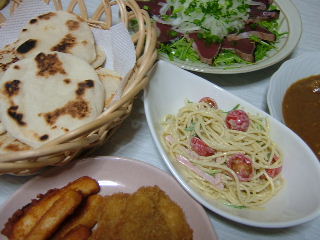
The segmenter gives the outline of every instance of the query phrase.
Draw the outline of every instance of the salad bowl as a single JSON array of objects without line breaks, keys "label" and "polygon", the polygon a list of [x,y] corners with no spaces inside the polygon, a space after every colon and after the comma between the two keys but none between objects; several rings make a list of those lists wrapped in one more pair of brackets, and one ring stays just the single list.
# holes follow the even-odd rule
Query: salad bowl
[{"label": "salad bowl", "polygon": [[[160,60],[157,64],[153,75],[149,85],[145,90],[144,95],[144,104],[147,121],[154,141],[164,161],[171,172],[183,187],[198,201],[213,212],[231,220],[244,224],[257,227],[270,228],[278,228],[294,226],[311,220],[320,215],[320,198],[318,186],[314,183],[320,182],[320,165],[316,157],[308,146],[292,131],[280,122],[247,102],[233,95],[221,88],[199,77],[172,64]],[[273,198],[257,210],[257,209],[246,208],[240,209],[227,206],[214,199],[190,183],[175,160],[171,158],[164,148],[161,139],[161,122],[167,114],[176,114],[180,108],[184,105],[185,100],[197,101],[203,97],[210,97],[215,99],[221,109],[231,109],[238,104],[248,112],[267,118],[269,122],[271,139],[278,145],[284,156],[284,161],[282,170],[282,174],[284,179],[284,186]]]},{"label": "salad bowl", "polygon": [[226,65],[216,66],[200,62],[186,61],[175,58],[172,61],[167,54],[160,52],[159,56],[162,60],[170,62],[175,65],[184,69],[193,71],[198,72],[218,74],[234,74],[241,73],[250,72],[262,69],[270,66],[279,62],[284,59],[294,50],[300,39],[302,31],[302,24],[300,15],[294,4],[289,0],[284,1],[280,0],[274,0],[274,4],[280,9],[279,24],[279,33],[287,33],[280,38],[275,44],[275,48],[269,51],[263,59],[253,63],[238,63],[230,65]]}]

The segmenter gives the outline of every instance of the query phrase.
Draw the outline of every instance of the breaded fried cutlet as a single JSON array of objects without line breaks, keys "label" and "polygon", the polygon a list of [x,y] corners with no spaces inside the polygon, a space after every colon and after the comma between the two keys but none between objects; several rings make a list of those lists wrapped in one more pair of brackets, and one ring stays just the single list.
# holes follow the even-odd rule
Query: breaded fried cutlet
[{"label": "breaded fried cutlet", "polygon": [[98,222],[98,223],[97,227],[95,231],[93,231],[92,236],[88,239],[92,240],[105,239],[109,239],[112,232],[112,230],[122,217],[123,213],[126,209],[127,201],[130,195],[125,193],[117,193],[110,196],[108,196],[104,197],[103,207],[102,214]]},{"label": "breaded fried cutlet", "polygon": [[[174,202],[170,199],[168,195],[157,186],[153,187],[141,187],[138,191],[127,197],[120,204],[116,201],[112,201],[115,197],[113,195],[105,198],[111,198],[111,202],[109,199],[109,205],[105,205],[103,218],[111,219],[104,223],[109,223],[108,229],[104,235],[102,234],[92,239],[99,240],[193,240],[193,232],[186,221],[185,216],[181,208]],[[93,236],[95,236],[95,232],[93,232]]]}]

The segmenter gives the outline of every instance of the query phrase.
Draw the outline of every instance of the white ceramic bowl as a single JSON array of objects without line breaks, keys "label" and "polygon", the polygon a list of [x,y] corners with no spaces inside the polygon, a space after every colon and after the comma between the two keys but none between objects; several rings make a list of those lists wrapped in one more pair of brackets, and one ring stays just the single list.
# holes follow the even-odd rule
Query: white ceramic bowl
[{"label": "white ceramic bowl", "polygon": [[269,86],[267,97],[267,102],[269,110],[271,115],[280,121],[284,122],[282,111],[282,105],[283,99],[288,88],[294,83],[298,80],[308,77],[312,75],[316,75],[320,74],[320,52],[311,52],[302,55],[293,59],[287,61],[283,63],[280,67],[272,76],[270,81]]},{"label": "white ceramic bowl", "polygon": [[[159,61],[156,66],[155,71],[149,85],[145,90],[144,100],[146,116],[148,124],[157,147],[165,162],[172,173],[184,188],[197,200],[207,208],[220,215],[240,223],[252,226],[270,228],[276,228],[294,226],[311,220],[320,215],[320,196],[318,183],[320,183],[320,165],[318,160],[308,146],[294,133],[288,128],[277,120],[259,109],[208,81],[164,61]],[[237,104],[241,104],[246,110],[252,113],[257,113],[265,117],[270,119],[271,133],[271,137],[280,147],[284,154],[284,158],[283,175],[285,179],[285,184],[283,189],[270,201],[265,205],[263,210],[241,209],[231,208],[206,197],[197,189],[190,186],[185,179],[178,168],[176,168],[169,156],[164,149],[160,140],[160,121],[168,114],[176,114],[184,104],[185,99],[196,101],[205,96],[209,96],[214,98],[221,109],[230,109]]]}]

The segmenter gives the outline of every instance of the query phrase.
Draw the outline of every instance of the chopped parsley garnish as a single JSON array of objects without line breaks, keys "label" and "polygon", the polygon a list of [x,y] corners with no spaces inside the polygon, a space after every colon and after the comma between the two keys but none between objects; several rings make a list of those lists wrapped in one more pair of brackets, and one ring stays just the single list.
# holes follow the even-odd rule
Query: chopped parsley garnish
[{"label": "chopped parsley garnish", "polygon": [[146,5],[144,5],[143,8],[145,10],[150,10],[150,7]]},{"label": "chopped parsley garnish", "polygon": [[214,43],[218,43],[222,42],[222,40],[219,36],[213,35],[209,32],[207,31],[203,31],[205,32],[199,32],[198,34],[198,38],[203,39],[204,39],[206,43],[210,44]]}]

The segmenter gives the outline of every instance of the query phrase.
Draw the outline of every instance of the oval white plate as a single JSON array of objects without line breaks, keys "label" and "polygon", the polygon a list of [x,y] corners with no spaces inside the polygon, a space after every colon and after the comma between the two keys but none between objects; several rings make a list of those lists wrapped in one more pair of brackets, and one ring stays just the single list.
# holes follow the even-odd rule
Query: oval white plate
[{"label": "oval white plate", "polygon": [[280,32],[288,32],[288,36],[282,38],[277,45],[278,49],[273,51],[269,51],[269,56],[264,59],[253,64],[238,64],[230,66],[211,66],[207,64],[201,63],[196,63],[175,59],[177,60],[172,61],[164,54],[160,54],[160,59],[170,62],[180,67],[188,70],[207,73],[224,74],[229,74],[242,73],[254,71],[268,67],[282,60],[290,54],[294,49],[298,43],[300,39],[302,31],[302,27],[301,18],[299,13],[294,4],[289,0],[274,0],[275,4],[280,8]]},{"label": "oval white plate", "polygon": [[271,115],[280,121],[284,122],[282,111],[282,104],[284,96],[288,88],[295,82],[301,79],[314,75],[320,74],[320,52],[310,52],[289,60],[283,63],[277,71],[273,74],[269,83],[269,87],[267,97],[267,102],[269,110]]},{"label": "oval white plate", "polygon": [[[318,184],[313,183],[320,183],[320,165],[316,157],[305,143],[294,133],[291,130],[269,115],[250,104],[213,84],[189,72],[163,61],[159,61],[156,66],[154,74],[145,92],[144,98],[145,110],[148,124],[157,147],[165,162],[172,173],[186,190],[196,199],[207,208],[220,215],[243,224],[260,227],[271,228],[289,227],[306,222],[320,215],[320,197]],[[197,189],[190,186],[180,171],[172,161],[162,146],[160,139],[160,121],[168,114],[176,114],[184,104],[185,99],[196,101],[205,96],[209,96],[214,98],[221,109],[231,109],[237,104],[239,104],[251,113],[256,113],[270,119],[271,133],[271,137],[280,147],[284,154],[284,160],[283,175],[285,179],[285,186],[274,198],[265,205],[263,210],[241,209],[230,208],[207,197]]]},{"label": "oval white plate", "polygon": [[[182,189],[175,179],[165,172],[153,166],[140,161],[117,157],[96,157],[94,158],[89,158],[77,161],[75,164],[66,166],[62,168],[55,169],[35,178],[23,185],[3,207],[0,212],[0,226],[2,227],[15,210],[25,205],[39,193],[45,193],[48,189],[61,187],[74,180],[82,176],[89,176],[95,178],[99,183],[101,187],[100,193],[104,195],[108,195],[119,192],[132,193],[142,186],[150,186],[157,185],[169,195],[172,200],[179,204],[184,211],[188,222],[194,233],[194,240],[208,239],[217,240],[217,236],[207,215],[203,208]],[[4,236],[0,234],[1,240]]]}]

